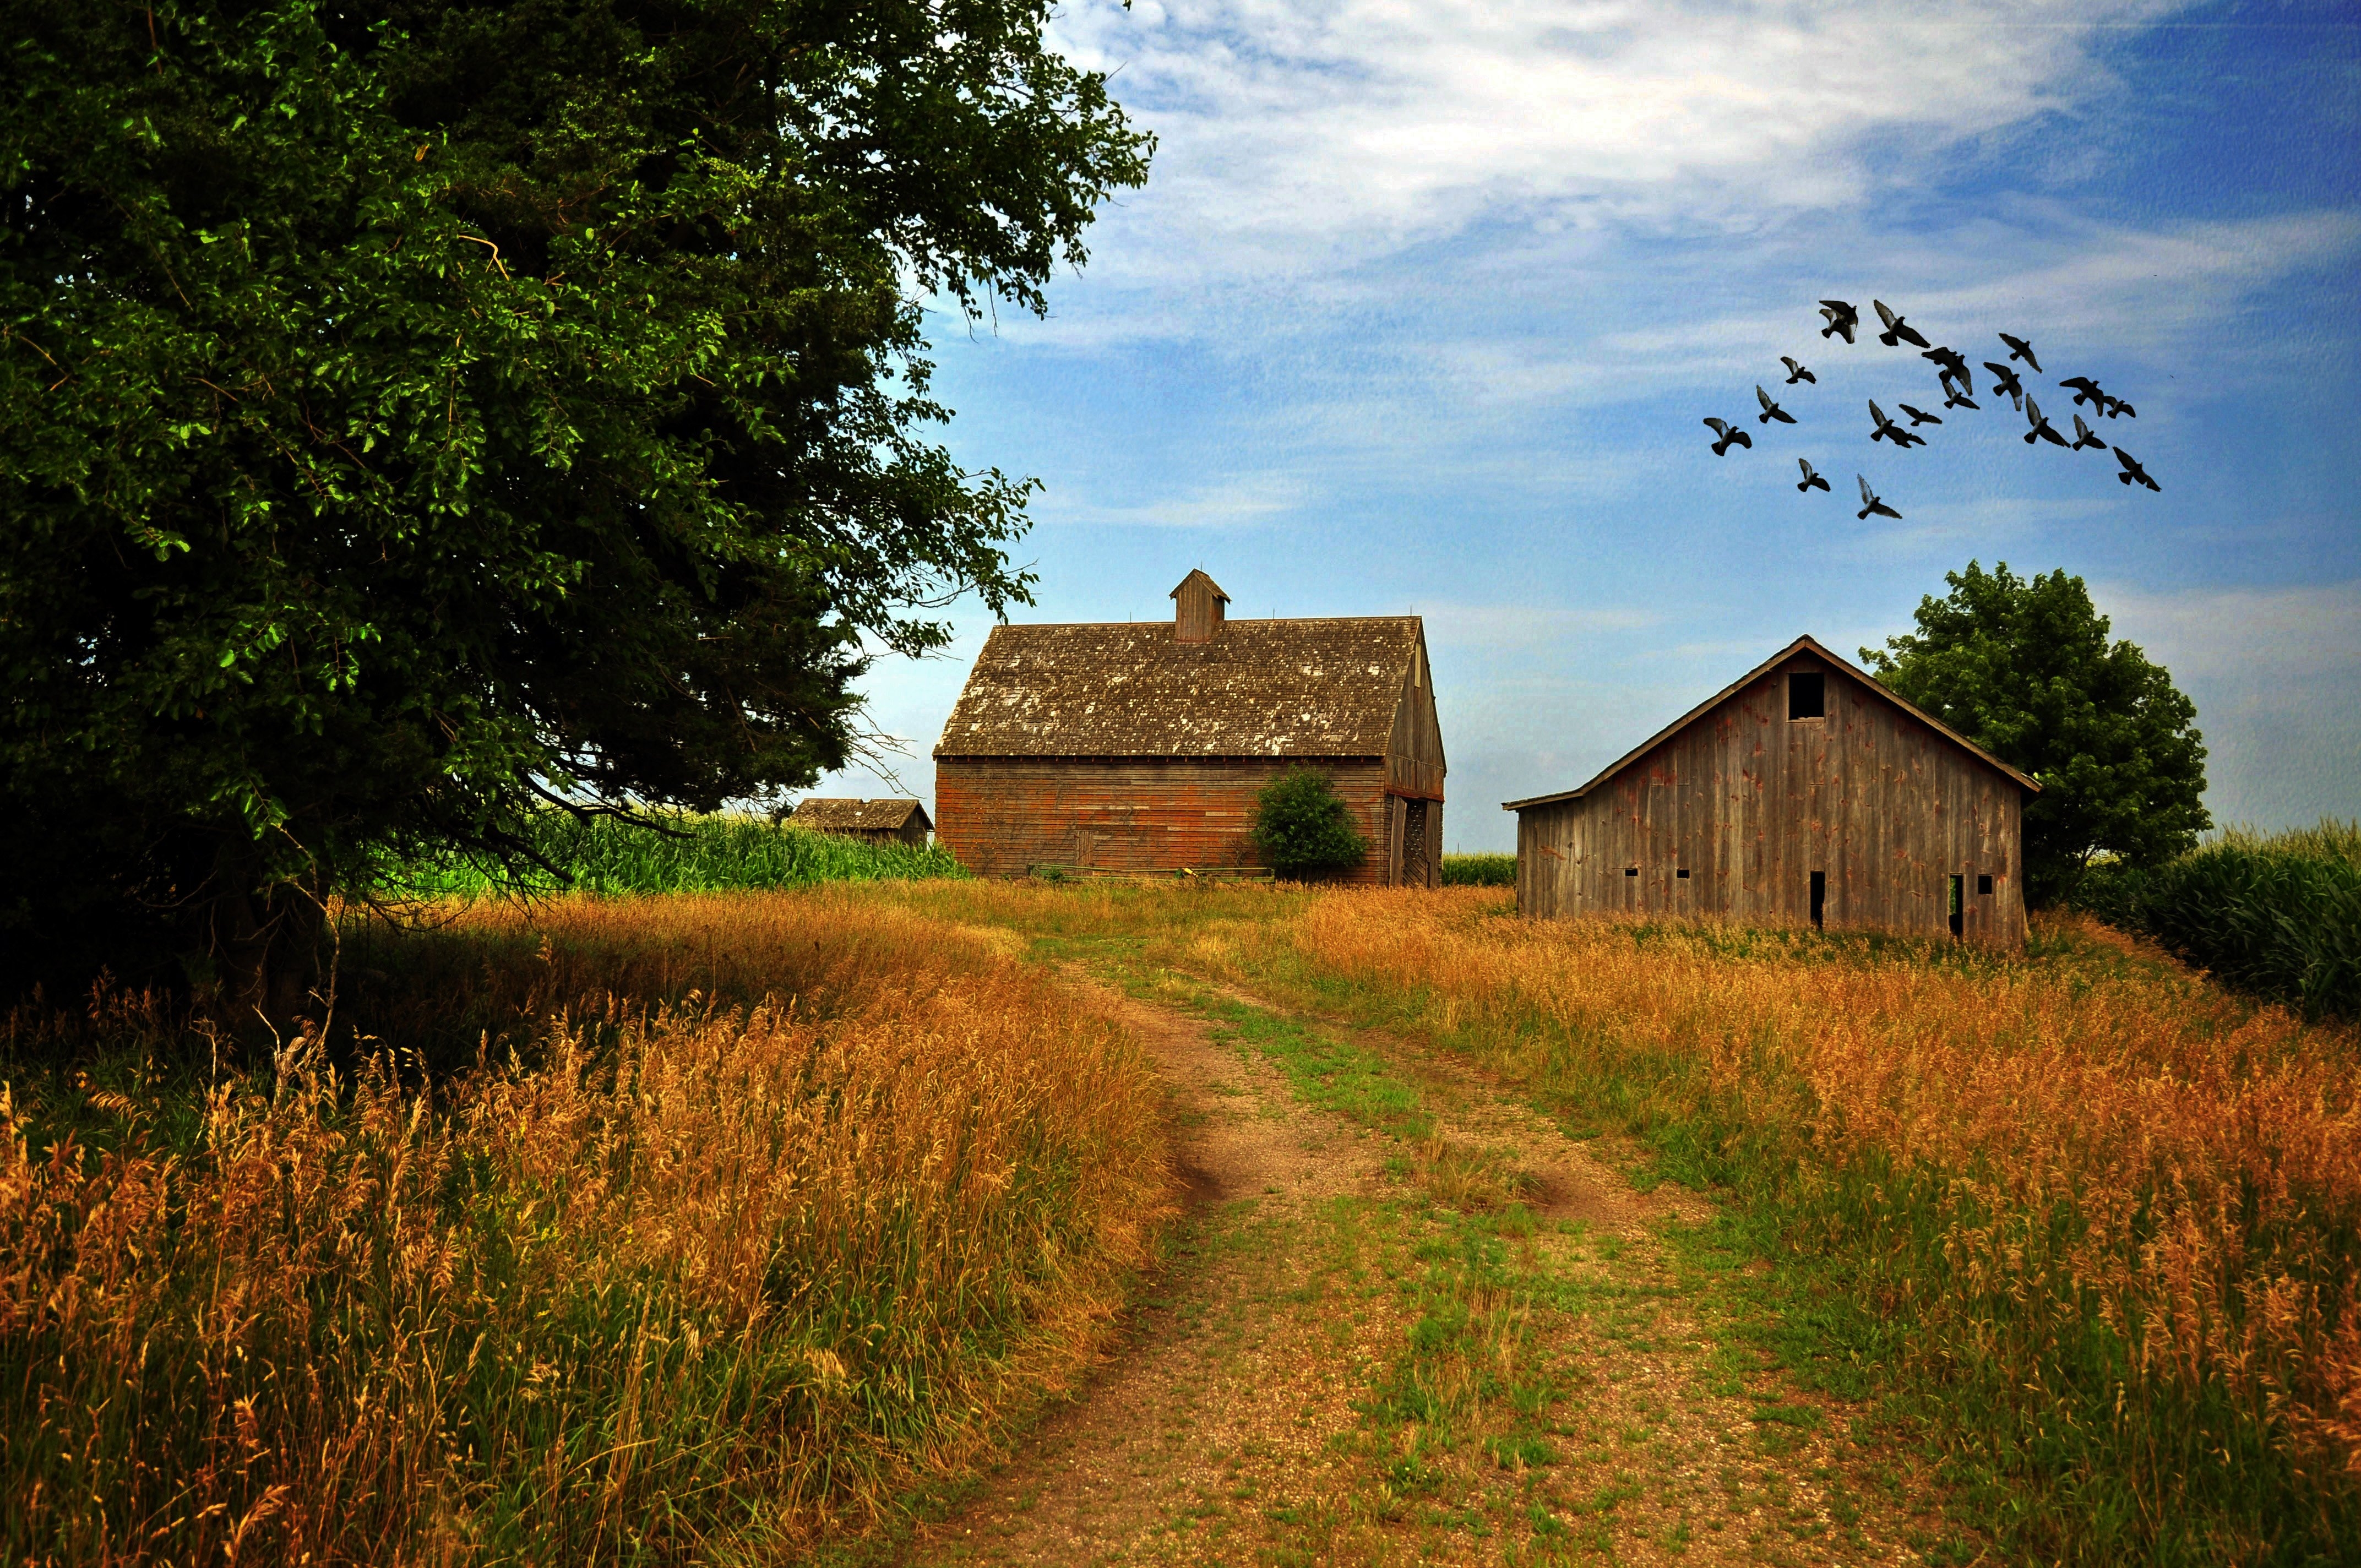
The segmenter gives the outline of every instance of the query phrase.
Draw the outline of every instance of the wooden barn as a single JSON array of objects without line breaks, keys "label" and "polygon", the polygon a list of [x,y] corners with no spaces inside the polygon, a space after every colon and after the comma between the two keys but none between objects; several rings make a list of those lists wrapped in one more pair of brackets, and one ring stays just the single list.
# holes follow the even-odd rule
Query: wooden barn
[{"label": "wooden barn", "polygon": [[878,842],[895,842],[924,848],[933,825],[920,801],[903,798],[858,799],[810,797],[799,802],[785,820],[796,828]]},{"label": "wooden barn", "polygon": [[1698,916],[1955,937],[2014,949],[2026,938],[2020,812],[2037,784],[1901,698],[1811,638],[1803,637],[1576,789],[1505,804],[1518,815],[1518,901],[1521,913],[1544,917],[1602,912]]},{"label": "wooden barn", "polygon": [[1246,870],[1259,863],[1248,838],[1258,789],[1287,767],[1306,763],[1326,772],[1374,846],[1365,863],[1340,880],[1367,884],[1434,886],[1439,880],[1445,765],[1421,620],[1417,616],[1228,620],[1226,594],[1200,570],[1172,590],[1172,622],[1002,626],[994,629],[936,747],[939,839],[978,874],[1021,874],[1036,867],[1072,868],[1086,873]]}]

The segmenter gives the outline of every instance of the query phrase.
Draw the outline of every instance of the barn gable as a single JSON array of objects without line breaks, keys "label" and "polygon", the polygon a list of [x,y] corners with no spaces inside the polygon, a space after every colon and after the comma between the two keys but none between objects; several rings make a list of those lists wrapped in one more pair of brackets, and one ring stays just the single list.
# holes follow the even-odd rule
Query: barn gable
[{"label": "barn gable", "polygon": [[1726,702],[1798,655],[1806,654],[1825,662],[1828,670],[1889,704],[1945,738],[1975,759],[2012,779],[2029,793],[2039,793],[2040,784],[1919,708],[1806,634],[1622,756],[1587,783],[1574,789],[1502,804],[1510,811],[1582,797],[1601,786]]}]

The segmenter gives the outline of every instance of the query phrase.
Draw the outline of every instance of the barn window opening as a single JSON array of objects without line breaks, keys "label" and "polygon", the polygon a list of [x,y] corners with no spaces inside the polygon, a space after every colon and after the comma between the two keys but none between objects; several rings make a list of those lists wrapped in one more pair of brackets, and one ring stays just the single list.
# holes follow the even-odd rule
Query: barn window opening
[{"label": "barn window opening", "polygon": [[1825,718],[1825,675],[1820,673],[1798,673],[1788,675],[1788,718],[1792,720]]},{"label": "barn window opening", "polygon": [[1676,870],[1675,875],[1677,879],[1686,880],[1690,877],[1690,871],[1685,867]]},{"label": "barn window opening", "polygon": [[1977,891],[1980,895],[1991,895],[1993,891],[1993,877],[1990,874],[1979,874],[1977,881]]},{"label": "barn window opening", "polygon": [[1826,872],[1818,871],[1809,872],[1809,905],[1811,925],[1817,929],[1824,927],[1826,894]]},{"label": "barn window opening", "polygon": [[1964,918],[1964,875],[1949,876],[1948,923],[1949,933],[1956,938],[1963,935]]}]

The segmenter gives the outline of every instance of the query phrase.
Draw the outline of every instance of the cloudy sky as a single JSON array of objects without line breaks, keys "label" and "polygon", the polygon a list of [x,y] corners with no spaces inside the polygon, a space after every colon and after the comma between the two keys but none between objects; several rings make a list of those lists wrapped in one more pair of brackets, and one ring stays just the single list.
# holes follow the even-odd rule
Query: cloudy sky
[{"label": "cloudy sky", "polygon": [[[1448,756],[1451,847],[1510,848],[1505,799],[1570,786],[1802,631],[1846,652],[1906,629],[1918,599],[1970,559],[2082,576],[2114,628],[2168,666],[2200,707],[2216,819],[2277,826],[2361,813],[2361,15],[2349,5],[1598,4],[1437,0],[1072,0],[1055,26],[1069,55],[1114,72],[1116,95],[1160,143],[1149,184],[1103,214],[1087,269],[1055,286],[1049,320],[940,321],[938,379],[961,460],[1042,480],[1024,552],[1042,578],[1030,620],[1165,619],[1176,581],[1202,565],[1229,591],[1234,617],[1418,612],[1426,618]],[[2002,360],[1999,329],[2031,337],[2045,370],[2034,393],[2070,438],[2065,375],[2089,373],[2138,411],[2099,426],[2161,480],[2163,494],[2117,485],[2110,455],[2028,446],[2004,397],[1948,412],[1916,352],[1822,340],[1814,301],[1889,301],[1937,342]],[[931,800],[930,750],[990,620],[970,606],[948,657],[881,663],[868,681],[873,723],[906,744],[897,782]],[[1928,445],[1902,455],[1868,441],[1867,398],[1944,412]],[[1757,444],[1717,460],[1700,416],[1743,418]],[[1859,472],[1904,514],[1857,521]],[[1799,416],[1793,429],[1756,422],[1758,381]],[[893,783],[864,772],[825,781],[819,793],[888,794]],[[1796,494],[1798,454],[1829,477],[1837,494]],[[1818,385],[1781,388],[1783,353],[1813,367]]]}]

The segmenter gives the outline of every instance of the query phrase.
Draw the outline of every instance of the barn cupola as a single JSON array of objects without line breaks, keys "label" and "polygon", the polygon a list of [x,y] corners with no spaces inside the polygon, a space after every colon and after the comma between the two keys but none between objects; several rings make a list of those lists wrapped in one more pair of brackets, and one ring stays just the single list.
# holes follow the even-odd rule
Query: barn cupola
[{"label": "barn cupola", "polygon": [[1175,641],[1179,643],[1204,643],[1213,641],[1224,620],[1228,596],[1201,569],[1192,570],[1170,594],[1176,600]]}]

